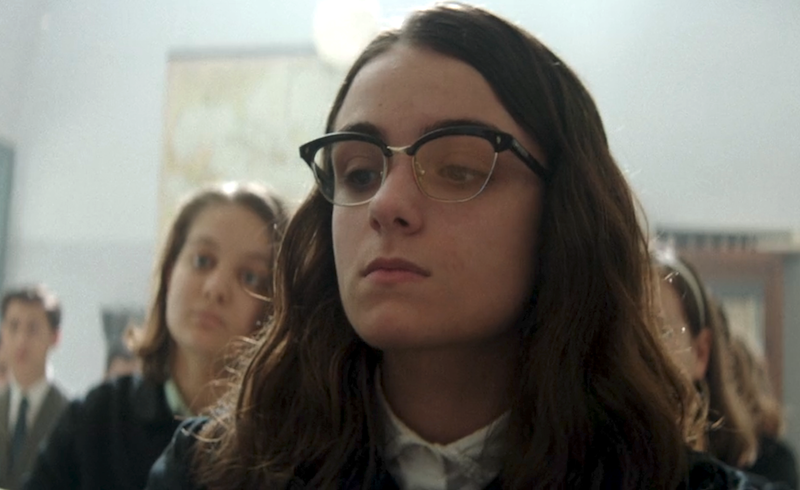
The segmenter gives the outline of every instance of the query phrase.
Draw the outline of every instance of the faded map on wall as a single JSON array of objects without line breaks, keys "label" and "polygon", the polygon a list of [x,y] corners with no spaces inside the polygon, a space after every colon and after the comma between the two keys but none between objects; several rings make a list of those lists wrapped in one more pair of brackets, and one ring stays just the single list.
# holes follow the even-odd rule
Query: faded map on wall
[{"label": "faded map on wall", "polygon": [[160,177],[159,200],[159,231],[162,236],[182,198],[195,189],[208,183],[235,180],[255,180],[267,184],[294,206],[307,194],[313,184],[313,176],[298,155],[299,145],[323,134],[325,118],[344,74],[325,64],[312,54],[268,54],[261,56],[240,56],[224,58],[174,57],[169,61],[165,119],[164,150]]}]

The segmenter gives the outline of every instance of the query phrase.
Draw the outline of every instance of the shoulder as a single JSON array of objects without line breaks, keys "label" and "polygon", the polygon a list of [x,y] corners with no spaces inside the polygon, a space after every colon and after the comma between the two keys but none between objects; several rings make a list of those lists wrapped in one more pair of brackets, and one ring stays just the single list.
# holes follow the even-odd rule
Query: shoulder
[{"label": "shoulder", "polygon": [[127,393],[135,386],[141,382],[140,376],[130,375],[115,378],[102,382],[89,389],[84,398],[87,399],[104,399],[118,396]]},{"label": "shoulder", "polygon": [[760,455],[767,457],[784,459],[794,461],[794,453],[789,445],[779,439],[766,436],[759,437],[759,449]]},{"label": "shoulder", "polygon": [[208,417],[200,417],[185,420],[175,432],[172,440],[160,457],[151,468],[146,490],[165,490],[169,489],[196,490],[200,488],[194,484],[192,474],[192,458],[195,445],[199,433],[208,421]]},{"label": "shoulder", "polygon": [[145,379],[138,375],[127,375],[118,377],[98,385],[91,389],[84,398],[83,402],[88,405],[130,401],[140,403],[143,399],[157,397],[163,394],[163,384],[153,382]]},{"label": "shoulder", "polygon": [[137,375],[119,377],[102,383],[92,388],[82,397],[72,401],[69,407],[71,411],[85,414],[93,419],[111,419],[129,416],[125,414],[132,414],[146,420],[172,418],[163,396],[163,385],[145,379]]},{"label": "shoulder", "polygon": [[782,481],[792,487],[797,487],[798,483],[797,465],[794,453],[790,446],[781,440],[765,436],[759,437],[759,452],[757,460],[754,463],[747,471],[773,481]]},{"label": "shoulder", "polygon": [[687,476],[679,487],[680,490],[721,490],[726,489],[749,490],[789,490],[783,485],[769,483],[735,468],[729,466],[704,453],[689,452],[689,467]]},{"label": "shoulder", "polygon": [[45,400],[48,400],[57,405],[64,407],[68,404],[69,400],[68,396],[64,392],[56,383],[49,383],[49,388]]}]

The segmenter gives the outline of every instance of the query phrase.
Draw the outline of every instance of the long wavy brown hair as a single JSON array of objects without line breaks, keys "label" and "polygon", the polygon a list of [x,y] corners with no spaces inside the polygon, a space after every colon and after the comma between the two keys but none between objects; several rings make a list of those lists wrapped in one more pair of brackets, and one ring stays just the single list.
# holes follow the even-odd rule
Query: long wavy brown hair
[{"label": "long wavy brown hair", "polygon": [[[631,190],[610,154],[601,119],[589,94],[568,66],[528,33],[484,10],[460,5],[442,5],[413,14],[400,29],[383,33],[370,44],[350,69],[334,102],[326,127],[329,132],[354,78],[365,65],[400,43],[432,50],[472,65],[490,83],[503,106],[542,148],[554,173],[546,191],[535,285],[518,325],[522,341],[501,478],[506,488],[675,488],[686,468],[685,440],[693,433],[694,390],[672,366],[657,336],[651,298],[649,256]],[[311,488],[340,488],[345,482],[366,488],[380,469],[382,425],[375,387],[375,372],[382,355],[358,338],[344,313],[337,285],[331,233],[331,205],[316,190],[308,197],[289,226],[277,263],[274,323],[243,365],[240,381],[204,428],[193,456],[197,482],[211,489],[283,488],[292,477],[299,477]]]},{"label": "long wavy brown hair", "polygon": [[773,392],[766,362],[763,356],[758,353],[750,342],[743,337],[731,332],[727,315],[721,302],[717,300],[711,300],[720,320],[729,353],[733,378],[739,396],[752,417],[757,436],[767,436],[776,439],[782,437],[785,427],[783,406]]},{"label": "long wavy brown hair", "polygon": [[733,372],[739,395],[750,412],[758,435],[766,435],[775,439],[780,438],[783,434],[785,424],[782,405],[772,392],[764,360],[757,354],[753,350],[743,338],[733,337],[730,344],[731,355],[733,363]]},{"label": "long wavy brown hair", "polygon": [[729,465],[743,467],[753,463],[757,450],[757,440],[753,420],[738,393],[728,346],[728,334],[722,323],[723,319],[694,266],[685,259],[671,254],[655,254],[654,259],[661,277],[669,280],[662,282],[662,287],[672,287],[678,294],[692,338],[696,338],[705,329],[711,329],[711,343],[708,364],[704,378],[696,381],[699,391],[704,398],[707,406],[707,451]]},{"label": "long wavy brown hair", "polygon": [[[265,186],[255,183],[240,183],[231,182],[224,184],[212,185],[202,188],[186,198],[179,207],[177,215],[171,224],[161,255],[157,263],[154,278],[154,290],[144,328],[130,340],[133,352],[141,359],[143,377],[155,382],[164,382],[170,375],[171,357],[176,345],[168,330],[166,316],[168,286],[170,274],[185,243],[191,227],[199,214],[209,206],[223,204],[237,204],[251,211],[261,218],[264,223],[264,230],[274,248],[278,248],[286,228],[288,220],[287,210],[282,200]],[[265,316],[271,313],[271,305],[265,302]]]}]

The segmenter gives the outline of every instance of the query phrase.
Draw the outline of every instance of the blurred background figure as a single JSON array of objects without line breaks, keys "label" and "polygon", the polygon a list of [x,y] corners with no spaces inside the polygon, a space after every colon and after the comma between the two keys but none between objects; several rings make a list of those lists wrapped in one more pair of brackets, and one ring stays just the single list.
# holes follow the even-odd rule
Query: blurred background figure
[{"label": "blurred background figure", "polygon": [[731,335],[726,314],[720,302],[714,301],[724,330],[728,339],[727,345],[729,349],[732,371],[739,396],[752,417],[758,441],[758,457],[748,471],[756,474],[763,475],[774,481],[784,482],[792,488],[798,489],[798,476],[796,459],[793,451],[783,439],[785,424],[783,407],[773,394],[764,359],[752,347],[748,341],[737,335]]},{"label": "blurred background figure", "polygon": [[134,353],[131,347],[136,337],[140,335],[145,321],[145,314],[144,309],[125,307],[107,307],[102,309],[102,318],[107,350],[105,369],[103,379],[105,380],[124,375],[139,373],[141,369],[141,364],[139,359]]},{"label": "blurred background figure", "polygon": [[2,335],[0,335],[0,391],[4,390],[7,387],[9,374],[5,350],[2,346]]},{"label": "blurred background figure", "polygon": [[776,464],[769,462],[774,452],[768,442],[761,447],[757,419],[741,395],[740,385],[734,371],[733,353],[729,347],[729,334],[717,303],[710,296],[700,277],[692,265],[671,251],[660,250],[653,254],[659,282],[658,289],[661,312],[663,319],[663,336],[668,350],[679,367],[691,378],[707,405],[707,433],[706,448],[709,453],[726,463],[771,482],[783,482],[795,489],[797,479],[792,457],[791,471],[785,469],[786,464],[780,462],[780,471],[776,471]]},{"label": "blurred background figure", "polygon": [[254,335],[271,312],[272,264],[287,221],[283,204],[261,185],[232,183],[200,190],[182,204],[168,234],[156,272],[154,295],[144,327],[134,342],[134,350],[141,362],[143,374],[116,377],[90,391],[85,398],[71,403],[39,457],[25,488],[32,490],[98,489],[139,490],[144,487],[149,468],[170,440],[181,419],[199,413],[215,402],[226,386],[226,358],[233,353],[227,348],[233,339]]},{"label": "blurred background figure", "polygon": [[58,417],[67,405],[67,399],[47,376],[47,357],[60,338],[61,308],[58,298],[42,284],[8,291],[2,297],[2,348],[8,364],[9,378],[8,387],[0,393],[0,487],[14,490],[19,489],[34,463],[39,445],[49,434],[55,425]]},{"label": "blurred background figure", "polygon": [[123,346],[110,350],[107,355],[106,368],[103,379],[107,380],[121,376],[136,374],[141,372],[141,363],[138,357],[128,348]]}]

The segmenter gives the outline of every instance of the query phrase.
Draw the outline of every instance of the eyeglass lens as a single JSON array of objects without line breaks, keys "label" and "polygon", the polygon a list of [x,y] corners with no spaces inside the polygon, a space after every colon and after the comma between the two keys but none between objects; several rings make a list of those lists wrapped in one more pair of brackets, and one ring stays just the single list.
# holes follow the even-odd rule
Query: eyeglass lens
[{"label": "eyeglass lens", "polygon": [[[445,201],[461,201],[470,199],[479,193],[487,183],[495,163],[496,153],[491,143],[484,138],[468,135],[447,135],[429,141],[418,148],[414,157],[414,170],[417,182],[422,192],[434,199]],[[338,204],[354,204],[368,201],[376,194],[383,181],[384,155],[380,147],[368,142],[350,140],[332,143],[321,148],[316,154],[316,162],[322,173],[319,177],[331,184],[321,186],[329,199]]]}]

